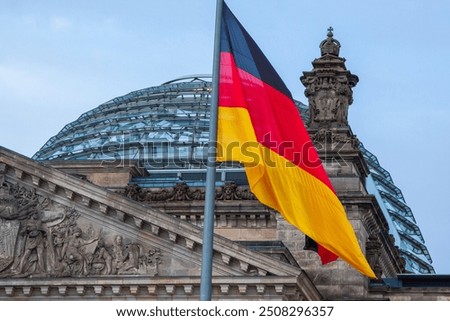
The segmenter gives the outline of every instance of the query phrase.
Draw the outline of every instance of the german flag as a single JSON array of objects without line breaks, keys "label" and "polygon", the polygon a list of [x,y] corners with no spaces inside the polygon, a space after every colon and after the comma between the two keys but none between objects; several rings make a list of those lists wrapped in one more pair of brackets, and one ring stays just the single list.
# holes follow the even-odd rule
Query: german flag
[{"label": "german flag", "polygon": [[323,264],[342,258],[363,274],[375,279],[374,274],[361,250],[353,229],[325,171],[303,123],[290,92],[261,50],[226,5],[224,3],[222,16],[218,114],[218,161],[238,161],[244,164],[250,188],[260,202],[280,212],[287,221],[295,226],[318,244],[320,257]]}]

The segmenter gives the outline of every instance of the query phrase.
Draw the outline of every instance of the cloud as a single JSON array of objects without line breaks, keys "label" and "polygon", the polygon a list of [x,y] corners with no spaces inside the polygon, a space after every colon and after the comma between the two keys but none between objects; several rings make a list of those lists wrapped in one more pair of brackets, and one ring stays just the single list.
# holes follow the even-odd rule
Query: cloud
[{"label": "cloud", "polygon": [[65,17],[59,16],[54,17],[50,18],[50,24],[51,28],[55,31],[62,31],[67,30],[71,28],[73,24],[71,20]]}]

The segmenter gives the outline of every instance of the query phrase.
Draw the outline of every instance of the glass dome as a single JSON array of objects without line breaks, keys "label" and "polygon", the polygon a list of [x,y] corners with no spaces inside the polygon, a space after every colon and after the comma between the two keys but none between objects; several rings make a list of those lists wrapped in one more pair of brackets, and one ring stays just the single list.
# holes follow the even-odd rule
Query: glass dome
[{"label": "glass dome", "polygon": [[208,137],[210,85],[210,76],[192,76],[171,81],[158,86],[135,91],[113,99],[83,114],[75,121],[67,125],[55,136],[51,138],[32,158],[39,160],[90,160],[101,159],[106,160],[131,159],[137,159],[161,165],[170,158],[177,162],[188,162],[203,158]]},{"label": "glass dome", "polygon": [[[195,75],[180,78],[167,82],[162,85],[134,91],[128,94],[113,99],[83,114],[75,121],[67,125],[55,136],[49,139],[46,143],[32,158],[36,160],[98,160],[117,161],[127,159],[140,160],[145,167],[168,168],[193,168],[204,167],[208,141],[210,97],[211,91],[211,75]],[[307,108],[304,104],[297,102],[299,109],[306,113]]]}]

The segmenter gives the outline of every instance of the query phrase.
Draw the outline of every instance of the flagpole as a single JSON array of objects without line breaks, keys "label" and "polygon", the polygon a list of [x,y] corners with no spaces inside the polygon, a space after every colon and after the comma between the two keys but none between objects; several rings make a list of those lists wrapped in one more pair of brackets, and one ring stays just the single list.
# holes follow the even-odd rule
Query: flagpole
[{"label": "flagpole", "polygon": [[202,258],[201,280],[200,287],[200,301],[211,301],[212,285],[213,242],[214,229],[215,205],[216,158],[217,138],[218,106],[219,76],[220,58],[220,47],[221,21],[223,4],[223,0],[216,0],[216,10],[214,43],[212,86],[209,133],[209,140],[207,162],[207,169],[205,195],[204,220],[203,235]]}]

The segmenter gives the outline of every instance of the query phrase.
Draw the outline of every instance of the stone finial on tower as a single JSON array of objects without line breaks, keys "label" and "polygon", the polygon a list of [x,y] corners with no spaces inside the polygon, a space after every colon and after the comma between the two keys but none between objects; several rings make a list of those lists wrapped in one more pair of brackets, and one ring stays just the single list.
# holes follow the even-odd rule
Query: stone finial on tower
[{"label": "stone finial on tower", "polygon": [[309,72],[304,72],[300,79],[305,88],[305,95],[308,99],[310,114],[309,129],[320,128],[343,127],[348,126],[348,107],[353,103],[352,88],[358,83],[358,77],[346,69],[345,62],[345,58],[339,57],[340,43],[333,38],[333,28],[329,27],[327,37],[320,45],[321,56],[313,61],[313,70]]},{"label": "stone finial on tower", "polygon": [[320,45],[321,52],[321,56],[327,55],[327,54],[335,56],[339,56],[339,51],[341,46],[339,42],[333,38],[333,29],[331,26],[328,28],[327,39],[323,40]]}]

